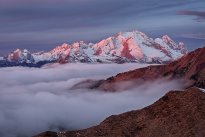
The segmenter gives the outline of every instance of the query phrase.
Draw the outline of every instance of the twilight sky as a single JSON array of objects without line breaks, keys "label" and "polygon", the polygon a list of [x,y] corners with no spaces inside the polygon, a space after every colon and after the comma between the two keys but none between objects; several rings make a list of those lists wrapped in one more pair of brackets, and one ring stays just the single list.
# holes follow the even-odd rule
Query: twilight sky
[{"label": "twilight sky", "polygon": [[183,41],[189,50],[192,50],[205,45],[205,0],[184,0],[182,1],[178,0],[0,0],[0,55],[2,55],[17,48],[21,49],[26,48],[32,51],[49,50],[60,44],[65,43],[63,42],[71,43],[82,40],[86,42],[96,42],[121,31],[127,31],[137,29],[145,33],[149,36],[154,38],[162,36],[164,34],[170,35],[176,42]]}]

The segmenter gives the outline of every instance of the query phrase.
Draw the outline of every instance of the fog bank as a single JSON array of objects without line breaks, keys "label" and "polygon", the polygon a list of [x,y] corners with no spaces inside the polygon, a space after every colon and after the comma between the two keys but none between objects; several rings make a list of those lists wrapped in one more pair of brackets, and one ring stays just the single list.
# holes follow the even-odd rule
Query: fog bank
[{"label": "fog bank", "polygon": [[0,137],[27,137],[44,131],[51,130],[57,131],[67,129],[71,130],[85,128],[98,124],[107,117],[114,114],[118,114],[135,109],[142,108],[152,103],[162,96],[168,91],[172,89],[180,89],[181,85],[179,81],[172,81],[158,80],[154,82],[145,83],[131,90],[128,90],[124,92],[114,93],[105,93],[95,90],[82,89],[74,90],[69,89],[75,84],[86,79],[100,79],[115,75],[120,72],[147,66],[143,64],[73,64],[59,65],[55,64],[55,65],[46,66],[42,68],[25,68],[21,67],[1,68],[0,73],[1,78],[0,82]]}]

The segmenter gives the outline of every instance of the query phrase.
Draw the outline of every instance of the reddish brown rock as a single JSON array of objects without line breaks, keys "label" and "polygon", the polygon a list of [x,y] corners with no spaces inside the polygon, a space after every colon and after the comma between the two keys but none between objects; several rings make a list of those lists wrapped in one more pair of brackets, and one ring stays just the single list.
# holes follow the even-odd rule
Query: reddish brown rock
[{"label": "reddish brown rock", "polygon": [[[131,111],[123,114],[111,116],[103,121],[100,125],[86,129],[77,131],[69,131],[61,133],[57,133],[59,137],[120,137],[205,137],[205,93],[197,88],[191,88],[184,91],[171,91],[164,96],[153,104],[143,109],[139,110]],[[53,136],[45,136],[42,134],[35,137],[51,137]]]}]

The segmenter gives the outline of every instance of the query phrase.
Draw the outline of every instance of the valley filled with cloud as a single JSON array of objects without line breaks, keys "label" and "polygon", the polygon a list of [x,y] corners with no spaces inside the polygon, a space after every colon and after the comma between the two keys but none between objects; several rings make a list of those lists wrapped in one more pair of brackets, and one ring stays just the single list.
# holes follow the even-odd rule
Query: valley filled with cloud
[{"label": "valley filled with cloud", "polygon": [[174,89],[182,89],[181,85],[179,81],[171,81],[159,80],[152,82],[147,82],[129,90],[114,93],[112,92],[106,92],[90,89],[71,89],[73,85],[87,79],[97,80],[104,79],[122,72],[138,68],[148,66],[145,64],[134,64],[70,64],[60,65],[56,64],[44,66],[43,68],[32,68],[20,67],[0,68],[0,75],[1,76],[0,83],[0,136],[7,137],[19,137],[17,136],[25,137],[37,134],[38,133],[49,130],[55,131],[80,129],[89,127],[100,123],[108,116],[142,108],[153,103],[167,92]]}]

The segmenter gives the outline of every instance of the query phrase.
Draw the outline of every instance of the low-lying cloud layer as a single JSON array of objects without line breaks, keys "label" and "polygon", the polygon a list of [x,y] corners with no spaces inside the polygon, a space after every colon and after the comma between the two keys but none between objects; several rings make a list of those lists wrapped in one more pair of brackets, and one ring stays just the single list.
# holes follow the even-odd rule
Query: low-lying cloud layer
[{"label": "low-lying cloud layer", "polygon": [[110,115],[117,114],[131,110],[144,107],[152,103],[171,89],[177,89],[181,87],[179,81],[163,82],[160,80],[150,83],[145,83],[129,91],[116,93],[105,93],[98,91],[85,89],[73,90],[69,90],[73,85],[88,78],[91,79],[101,79],[125,71],[145,66],[147,65],[127,64],[106,64],[102,65],[76,64],[68,64],[66,65],[54,65],[41,68],[24,68],[20,67],[6,68],[0,68],[0,75],[1,76],[0,83],[0,136],[3,137],[18,137],[16,136],[25,137],[30,136],[48,130],[52,130],[77,129],[86,128],[97,124]]}]

